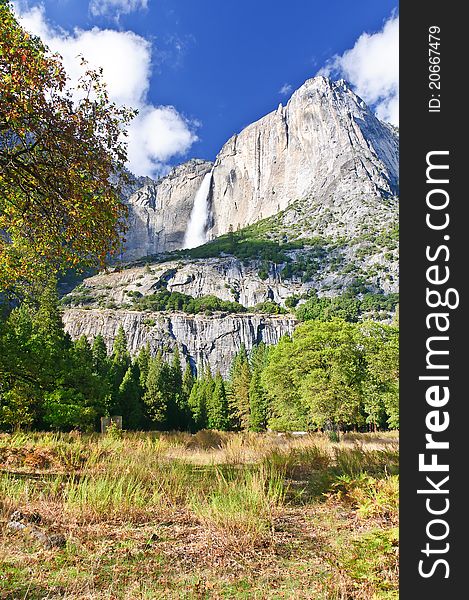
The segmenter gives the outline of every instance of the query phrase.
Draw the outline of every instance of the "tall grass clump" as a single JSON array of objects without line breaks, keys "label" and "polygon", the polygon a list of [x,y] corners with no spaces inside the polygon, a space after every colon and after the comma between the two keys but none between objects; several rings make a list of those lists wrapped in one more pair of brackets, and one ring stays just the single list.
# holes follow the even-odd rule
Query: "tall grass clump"
[{"label": "tall grass clump", "polygon": [[64,507],[66,511],[90,520],[100,520],[104,518],[117,517],[131,518],[135,515],[160,503],[160,496],[157,490],[145,487],[143,483],[137,478],[127,475],[116,477],[106,475],[95,477],[86,476],[81,478],[72,478],[67,482],[63,491],[63,497]]},{"label": "tall grass clump", "polygon": [[262,466],[256,469],[244,471],[231,478],[224,475],[222,471],[218,469],[217,485],[211,490],[202,495],[194,494],[191,499],[191,508],[200,521],[209,529],[214,529],[222,533],[226,542],[236,541],[239,545],[241,538],[243,543],[253,546],[266,543],[273,531],[274,520],[285,498],[285,488],[282,475],[274,470]]},{"label": "tall grass clump", "polygon": [[352,476],[356,476],[362,473],[368,473],[376,475],[398,474],[399,470],[399,455],[397,450],[366,450],[358,446],[351,448],[346,448],[334,447],[334,460],[338,473]]}]

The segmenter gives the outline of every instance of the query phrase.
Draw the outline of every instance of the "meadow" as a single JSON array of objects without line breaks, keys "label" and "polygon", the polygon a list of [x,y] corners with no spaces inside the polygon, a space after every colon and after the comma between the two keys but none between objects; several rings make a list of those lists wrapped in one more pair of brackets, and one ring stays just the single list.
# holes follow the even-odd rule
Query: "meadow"
[{"label": "meadow", "polygon": [[398,598],[398,433],[342,434],[339,440],[321,433],[296,436],[290,434],[202,431],[196,433],[124,432],[113,430],[107,434],[24,433],[0,434],[0,599],[111,599],[194,598],[357,600]]}]

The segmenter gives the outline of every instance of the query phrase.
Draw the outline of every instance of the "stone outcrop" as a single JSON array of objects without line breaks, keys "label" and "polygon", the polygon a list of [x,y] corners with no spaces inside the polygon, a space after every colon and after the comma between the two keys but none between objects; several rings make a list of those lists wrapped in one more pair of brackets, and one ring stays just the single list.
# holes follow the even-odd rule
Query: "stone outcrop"
[{"label": "stone outcrop", "polygon": [[138,189],[130,189],[131,193],[127,201],[129,211],[127,224],[128,228],[124,245],[124,250],[120,258],[125,261],[129,261],[145,256],[173,250],[182,247],[187,224],[192,208],[195,195],[206,173],[211,169],[212,163],[201,160],[191,160],[172,169],[169,174],[156,181],[146,178],[143,186]]},{"label": "stone outcrop", "polygon": [[[131,294],[137,294],[143,296],[150,295],[164,288],[171,292],[180,292],[196,298],[212,295],[224,300],[238,302],[248,308],[269,300],[285,307],[285,300],[293,295],[302,296],[312,289],[318,290],[320,295],[336,295],[340,289],[346,289],[357,275],[355,271],[344,273],[325,263],[324,268],[320,268],[310,280],[304,281],[298,276],[284,281],[282,274],[285,264],[271,264],[266,275],[260,276],[262,261],[243,261],[233,257],[216,258],[170,261],[159,263],[151,263],[145,267],[141,266],[133,266],[122,270],[118,269],[86,278],[78,289],[71,292],[64,300],[66,304],[79,306],[84,304],[95,307],[105,307],[111,302],[118,307],[130,303]],[[373,254],[368,263],[371,269],[378,264],[388,271],[368,278],[369,284],[387,293],[398,292],[397,260],[391,261],[382,254]],[[293,261],[298,252],[290,252]],[[348,261],[346,254],[344,264],[350,264],[352,257]]]},{"label": "stone outcrop", "polygon": [[160,349],[167,357],[177,345],[185,362],[189,361],[193,368],[208,363],[215,374],[218,370],[227,377],[232,359],[243,343],[248,351],[256,344],[262,341],[267,344],[276,344],[282,335],[292,333],[296,322],[291,316],[269,316],[253,314],[234,315],[221,313],[209,316],[178,313],[145,313],[126,310],[68,309],[63,314],[65,329],[74,340],[85,334],[90,340],[100,333],[110,351],[119,326],[122,325],[127,337],[129,351],[134,355],[148,342],[154,355]]},{"label": "stone outcrop", "polygon": [[[212,225],[208,235],[215,237],[228,231],[230,226],[235,230],[277,213],[298,199],[309,198],[314,205],[320,205],[321,212],[328,215],[332,226],[321,231],[327,235],[353,235],[361,228],[364,218],[376,215],[376,209],[382,207],[384,199],[396,195],[398,190],[398,139],[392,127],[378,120],[363,101],[353,92],[344,80],[334,82],[324,77],[316,77],[309,80],[294,93],[287,104],[247,127],[225,144],[215,161],[211,193]],[[308,204],[302,218],[308,217]],[[343,223],[343,227],[337,227],[337,220]]]}]

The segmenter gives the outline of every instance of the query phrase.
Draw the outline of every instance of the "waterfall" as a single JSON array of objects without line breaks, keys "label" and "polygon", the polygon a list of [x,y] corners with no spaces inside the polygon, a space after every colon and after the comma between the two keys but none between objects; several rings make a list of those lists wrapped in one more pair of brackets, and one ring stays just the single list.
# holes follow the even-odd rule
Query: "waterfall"
[{"label": "waterfall", "polygon": [[202,245],[206,242],[206,230],[209,213],[209,208],[208,201],[213,171],[209,171],[205,176],[195,196],[192,210],[185,234],[183,248],[193,248]]}]

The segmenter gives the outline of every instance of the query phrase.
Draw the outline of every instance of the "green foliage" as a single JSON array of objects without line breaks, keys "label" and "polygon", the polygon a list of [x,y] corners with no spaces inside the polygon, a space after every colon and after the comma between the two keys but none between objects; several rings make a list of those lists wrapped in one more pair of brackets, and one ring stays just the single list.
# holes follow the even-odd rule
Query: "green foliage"
[{"label": "green foliage", "polygon": [[144,296],[133,297],[133,307],[135,310],[156,312],[163,311],[182,311],[190,314],[205,313],[212,314],[210,313],[220,311],[232,313],[239,313],[246,312],[246,308],[238,303],[219,299],[215,296],[208,296],[197,298],[178,292],[170,292],[166,290],[162,290],[153,294]]},{"label": "green foliage", "polygon": [[139,371],[139,381],[141,388],[146,389],[146,384],[151,356],[149,344],[148,343],[141,348],[137,356],[136,360]]},{"label": "green foliage", "polygon": [[145,423],[144,416],[144,409],[142,399],[142,391],[139,379],[140,374],[137,365],[135,364],[128,368],[119,387],[119,406],[120,410],[119,414],[123,415],[123,427],[126,429],[135,430],[142,429]]},{"label": "green foliage", "polygon": [[251,377],[249,389],[249,430],[258,432],[266,430],[269,416],[269,400],[265,389],[262,384],[261,378],[262,372],[268,363],[269,355],[268,347],[262,342],[253,349],[250,355]]},{"label": "green foliage", "polygon": [[363,289],[363,282],[358,282],[346,292],[338,296],[330,297],[323,297],[319,298],[317,294],[309,295],[308,299],[296,309],[295,314],[300,321],[317,320],[328,321],[336,317],[351,322],[358,322],[365,314],[370,313],[379,317],[379,313],[384,313],[385,317],[397,307],[399,300],[398,294],[391,294],[387,295],[381,294],[365,293],[361,298],[357,297],[358,290]]},{"label": "green foliage", "polygon": [[9,429],[16,431],[22,428],[28,428],[32,426],[36,419],[40,397],[37,391],[33,385],[23,382],[15,382],[11,388],[6,391],[2,391],[0,402],[0,425]]},{"label": "green foliage", "polygon": [[352,324],[336,318],[326,322],[309,321],[297,327],[292,338],[284,337],[271,352],[268,364],[261,374],[263,387],[272,399],[272,425],[277,428],[289,414],[293,423],[301,423],[307,427],[314,423],[318,427],[333,428],[355,426],[363,426],[367,422],[375,426],[384,424],[387,417],[389,426],[397,426],[398,418],[398,341],[396,329],[382,324]]},{"label": "green foliage", "polygon": [[219,430],[228,430],[230,425],[229,420],[229,410],[227,396],[223,379],[220,373],[217,373],[215,378],[213,391],[209,400],[207,407],[207,424],[209,428]]},{"label": "green foliage", "polygon": [[296,307],[298,303],[300,298],[296,295],[294,294],[291,296],[287,297],[285,301],[285,305],[286,307],[291,309]]},{"label": "green foliage", "polygon": [[159,353],[150,360],[148,373],[146,383],[146,390],[143,399],[149,416],[153,424],[159,428],[163,428],[166,423],[168,402],[168,396],[171,391],[170,386],[170,368],[163,360],[161,353]]},{"label": "green foliage", "polygon": [[245,346],[243,344],[234,358],[231,369],[229,381],[229,400],[233,426],[239,429],[248,429],[249,421],[250,401],[249,396],[249,392],[251,376],[251,371]]},{"label": "green foliage", "polygon": [[261,375],[259,371],[255,370],[252,376],[249,389],[250,412],[249,417],[249,430],[258,432],[265,431],[267,426],[268,416],[267,403],[266,394],[261,383]]},{"label": "green foliage", "polygon": [[59,430],[66,430],[74,428],[79,428],[85,431],[93,430],[96,418],[96,413],[93,407],[87,405],[84,395],[74,389],[57,389],[52,392],[45,395],[44,402],[44,421],[53,428]]},{"label": "green foliage", "polygon": [[[267,349],[263,342],[248,353],[243,345],[230,364],[228,380],[224,381],[219,372],[214,379],[208,366],[200,369],[196,380],[188,363],[183,374],[179,348],[164,347],[165,356],[172,352],[171,360],[164,358],[161,351],[153,358],[147,344],[133,360],[128,351],[126,335],[122,325],[117,329],[111,353],[108,357],[103,337],[98,336],[91,342],[84,335],[73,342],[64,332],[53,282],[38,294],[39,302],[25,301],[5,315],[0,323],[0,427],[4,429],[39,428],[92,430],[99,427],[99,418],[104,415],[122,415],[125,429],[151,428],[194,431],[207,428],[263,431],[267,429],[290,431],[320,428],[334,432],[358,427],[373,429],[399,426],[398,349],[398,327],[375,322],[351,322],[326,314],[326,307],[315,297],[309,299],[320,317],[300,324],[291,338],[285,335],[274,348]],[[360,300],[368,306],[391,306],[398,298],[376,298],[369,295]],[[344,295],[339,304],[341,310],[350,310],[349,302],[357,302],[349,295]]]},{"label": "green foliage", "polygon": [[259,303],[250,309],[253,312],[258,313],[278,315],[285,314],[289,311],[286,310],[278,304],[269,300]]}]

